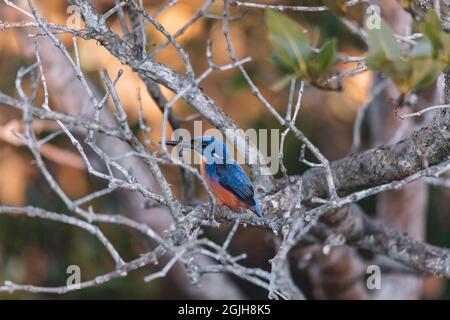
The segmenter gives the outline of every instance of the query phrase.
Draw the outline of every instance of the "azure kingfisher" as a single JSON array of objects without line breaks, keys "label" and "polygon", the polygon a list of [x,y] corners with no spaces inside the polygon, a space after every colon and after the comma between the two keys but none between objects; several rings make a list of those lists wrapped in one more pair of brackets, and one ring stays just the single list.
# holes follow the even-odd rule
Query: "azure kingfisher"
[{"label": "azure kingfisher", "polygon": [[181,141],[166,141],[166,145],[176,146],[193,149],[202,156],[201,173],[208,184],[211,190],[218,200],[218,204],[227,206],[235,212],[241,207],[249,209],[255,213],[261,218],[263,215],[259,201],[255,193],[249,178],[240,165],[227,152],[226,146],[221,140],[211,136],[201,136],[193,139],[189,143]]}]

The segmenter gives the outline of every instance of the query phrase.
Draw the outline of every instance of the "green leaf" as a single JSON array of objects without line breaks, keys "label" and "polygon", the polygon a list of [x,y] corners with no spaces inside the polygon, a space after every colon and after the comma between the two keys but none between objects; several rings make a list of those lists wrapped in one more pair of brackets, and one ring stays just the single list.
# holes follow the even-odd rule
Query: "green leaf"
[{"label": "green leaf", "polygon": [[431,41],[433,48],[433,55],[444,64],[448,67],[450,67],[450,34],[444,31],[442,28],[440,20],[434,10],[430,10],[430,12],[427,16],[423,25],[423,32],[426,38],[427,38]]},{"label": "green leaf", "polygon": [[277,64],[287,71],[301,76],[305,76],[307,71],[306,60],[308,59],[310,52],[308,40],[303,29],[300,25],[288,17],[272,10],[266,11],[266,21],[269,33],[269,37],[273,50],[273,58],[276,64]]},{"label": "green leaf", "polygon": [[278,90],[286,86],[295,77],[300,78],[315,86],[320,87],[320,81],[326,78],[329,74],[331,68],[339,59],[336,40],[328,40],[317,50],[311,47],[311,43],[302,27],[289,17],[275,11],[270,10],[266,12],[266,21],[269,33],[269,39],[273,48],[272,60],[285,76],[272,87]]},{"label": "green leaf", "polygon": [[400,93],[404,94],[413,89],[421,89],[433,83],[442,71],[442,65],[430,55],[426,56],[412,56],[404,57],[398,60],[386,62],[380,70],[391,78],[391,79],[396,86]]},{"label": "green leaf", "polygon": [[[315,56],[315,60],[317,67],[317,76],[320,77],[327,73],[334,64],[338,61],[339,57],[337,47],[337,43],[335,39],[333,39],[325,42],[319,50]],[[312,55],[309,60],[312,60]]]},{"label": "green leaf", "polygon": [[414,72],[412,77],[414,84],[413,88],[417,89],[421,89],[433,83],[438,77],[442,70],[440,63],[431,58],[426,58],[424,59],[417,59],[412,62],[413,64],[412,69],[413,67]]},{"label": "green leaf", "polygon": [[380,30],[367,30],[369,51],[366,58],[367,64],[370,68],[384,73],[389,76],[400,92],[404,94],[413,89],[421,89],[435,81],[438,76],[446,66],[450,65],[449,59],[450,53],[450,35],[443,31],[439,19],[434,11],[431,9],[422,26],[424,37],[417,41],[415,45],[410,52],[402,55],[391,30],[383,20]]},{"label": "green leaf", "polygon": [[367,65],[376,69],[380,68],[386,61],[391,60],[396,60],[401,58],[401,52],[393,33],[391,29],[386,22],[382,20],[380,29],[367,29],[368,39],[368,43],[369,51],[367,57]]},{"label": "green leaf", "polygon": [[423,57],[432,56],[433,54],[433,48],[432,44],[428,39],[424,38],[423,38],[419,40],[418,40],[415,46],[412,50],[410,54],[413,57]]}]

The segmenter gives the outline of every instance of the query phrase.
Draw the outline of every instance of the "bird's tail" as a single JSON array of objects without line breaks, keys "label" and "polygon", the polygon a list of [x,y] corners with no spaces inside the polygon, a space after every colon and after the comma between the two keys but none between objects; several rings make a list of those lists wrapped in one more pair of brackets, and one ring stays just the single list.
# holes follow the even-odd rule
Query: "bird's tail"
[{"label": "bird's tail", "polygon": [[254,197],[255,205],[251,208],[253,212],[254,211],[259,217],[264,217],[264,215],[261,208],[258,198],[255,195]]}]

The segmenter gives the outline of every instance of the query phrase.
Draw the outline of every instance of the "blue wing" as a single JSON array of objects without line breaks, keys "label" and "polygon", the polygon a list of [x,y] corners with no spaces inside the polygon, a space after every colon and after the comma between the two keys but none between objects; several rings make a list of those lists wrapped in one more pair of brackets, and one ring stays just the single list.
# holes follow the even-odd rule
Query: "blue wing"
[{"label": "blue wing", "polygon": [[206,165],[206,170],[210,176],[218,180],[221,186],[222,186],[235,195],[239,200],[248,205],[253,207],[255,205],[254,192],[252,185],[249,178],[245,172],[239,164],[234,162],[234,163]]}]

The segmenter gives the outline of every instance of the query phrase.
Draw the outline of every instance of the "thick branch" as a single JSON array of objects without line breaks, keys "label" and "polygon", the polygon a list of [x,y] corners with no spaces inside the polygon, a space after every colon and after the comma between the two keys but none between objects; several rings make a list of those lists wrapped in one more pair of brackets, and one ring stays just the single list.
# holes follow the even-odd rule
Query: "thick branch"
[{"label": "thick branch", "polygon": [[[446,110],[442,110],[427,127],[417,130],[409,137],[395,144],[380,147],[351,155],[343,159],[332,162],[331,167],[339,195],[346,195],[352,192],[379,185],[392,181],[398,181],[420,170],[425,169],[425,164],[432,165],[440,163],[448,159],[450,155],[450,113]],[[314,196],[322,197],[328,189],[323,168],[312,168],[304,173],[303,178],[304,190],[304,199],[309,200]]]}]

